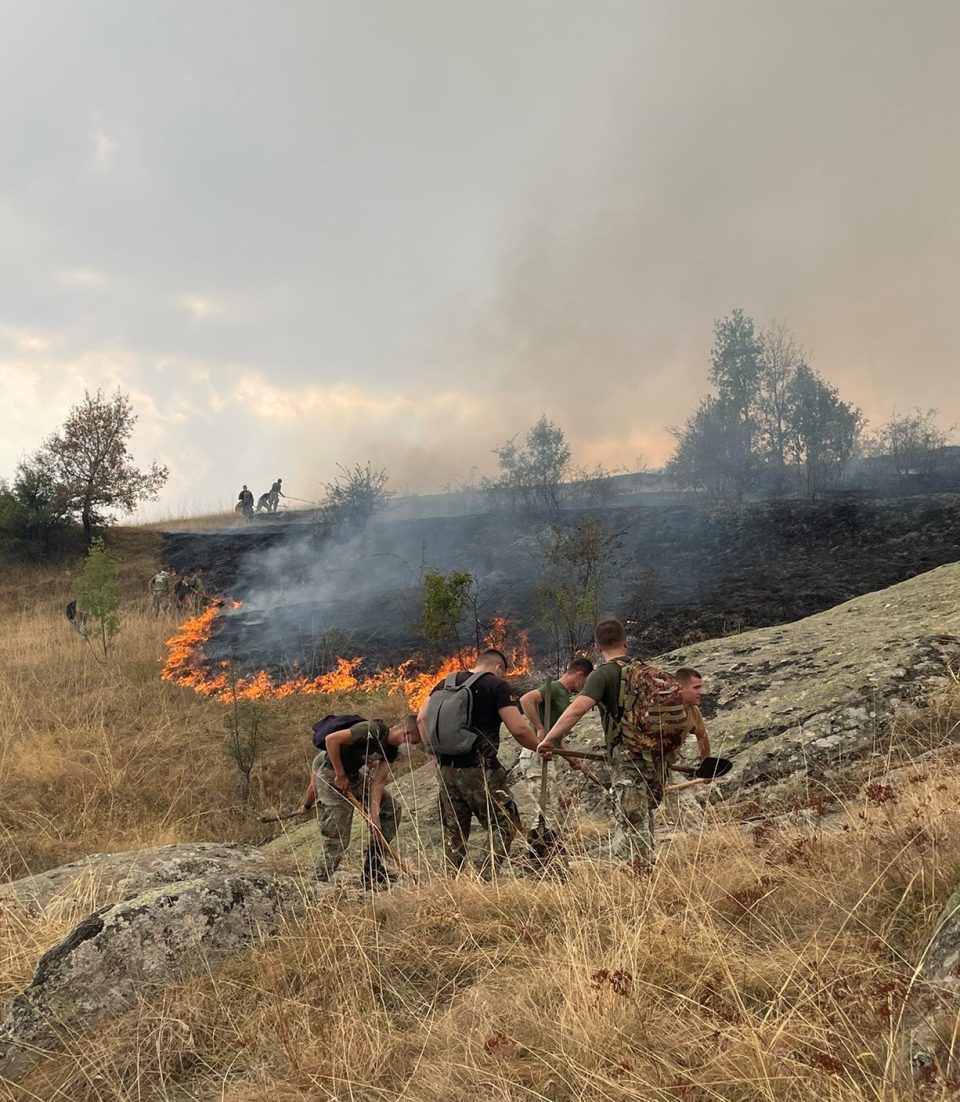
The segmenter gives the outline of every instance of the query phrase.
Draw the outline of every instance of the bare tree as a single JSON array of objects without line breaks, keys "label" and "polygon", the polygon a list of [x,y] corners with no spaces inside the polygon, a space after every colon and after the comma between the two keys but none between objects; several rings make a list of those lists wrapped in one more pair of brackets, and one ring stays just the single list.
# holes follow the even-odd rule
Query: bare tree
[{"label": "bare tree", "polygon": [[889,457],[898,475],[902,479],[914,474],[928,476],[934,473],[942,455],[942,450],[948,442],[954,430],[954,426],[943,430],[934,422],[939,411],[935,409],[925,411],[915,408],[910,414],[898,415],[895,410],[889,420],[879,429],[878,442],[880,451]]},{"label": "bare tree", "polygon": [[760,367],[758,402],[758,413],[760,444],[769,467],[769,482],[774,493],[780,495],[788,490],[788,455],[793,441],[795,416],[793,379],[798,369],[805,361],[804,352],[784,323],[773,320],[759,333]]},{"label": "bare tree", "polygon": [[327,518],[335,523],[345,523],[362,526],[384,507],[394,491],[386,487],[389,479],[386,469],[374,470],[369,459],[364,467],[357,462],[351,470],[338,464],[339,475],[331,482],[325,483]]},{"label": "bare tree", "polygon": [[54,480],[62,489],[69,511],[80,516],[86,541],[91,542],[93,524],[107,522],[115,512],[131,513],[141,501],[154,499],[167,480],[169,468],[152,463],[145,472],[137,468],[128,450],[128,442],[138,418],[133,411],[129,396],[119,390],[109,399],[99,389],[94,396],[85,391],[84,401],[71,409],[61,430],[48,438],[40,454],[41,459],[48,464]]}]

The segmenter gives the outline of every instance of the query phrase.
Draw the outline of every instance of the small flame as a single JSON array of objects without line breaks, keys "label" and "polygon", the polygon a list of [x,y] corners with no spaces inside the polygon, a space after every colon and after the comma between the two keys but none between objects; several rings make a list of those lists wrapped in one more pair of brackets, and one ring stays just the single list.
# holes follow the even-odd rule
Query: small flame
[{"label": "small flame", "polygon": [[[469,667],[476,662],[477,650],[466,647],[459,655],[449,656],[435,669],[420,673],[412,660],[368,674],[363,673],[363,657],[337,658],[334,669],[313,679],[302,675],[279,683],[264,669],[250,676],[236,676],[228,659],[212,663],[205,661],[204,649],[222,606],[212,606],[198,616],[187,620],[167,643],[169,654],[161,674],[163,680],[192,688],[200,694],[225,701],[236,699],[281,699],[294,694],[328,694],[351,691],[366,692],[385,689],[403,696],[413,712],[418,709],[437,683],[449,674]],[[527,634],[523,630],[514,632],[505,616],[494,617],[483,645],[504,651],[509,663],[508,676],[522,675],[530,672]],[[239,601],[224,602],[230,608],[241,608]]]}]

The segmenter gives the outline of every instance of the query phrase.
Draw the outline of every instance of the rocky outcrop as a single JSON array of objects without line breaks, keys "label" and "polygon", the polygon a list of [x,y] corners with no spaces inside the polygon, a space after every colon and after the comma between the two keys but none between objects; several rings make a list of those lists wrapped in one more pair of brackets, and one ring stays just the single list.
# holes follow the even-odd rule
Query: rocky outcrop
[{"label": "rocky outcrop", "polygon": [[134,851],[105,854],[92,854],[81,860],[9,883],[0,884],[0,905],[16,905],[34,914],[60,901],[69,906],[82,901],[92,910],[111,902],[132,898],[159,887],[209,876],[262,870],[268,860],[262,851],[248,845],[207,843],[182,843]]},{"label": "rocky outcrop", "polygon": [[157,889],[95,911],[40,959],[31,987],[15,998],[0,1031],[0,1078],[16,1080],[45,1052],[58,1049],[67,1039],[130,1008],[140,996],[149,996],[152,988],[173,979],[208,970],[210,966],[274,933],[286,915],[299,911],[303,904],[303,885],[293,878],[238,874],[206,878]]},{"label": "rocky outcrop", "polygon": [[955,1080],[960,1070],[960,1062],[953,1053],[956,1019],[960,1004],[960,889],[956,889],[949,899],[940,915],[917,976],[919,983],[913,1002],[909,1033],[909,1056],[914,1075],[921,1079],[930,1079],[938,1074]]},{"label": "rocky outcrop", "polygon": [[816,776],[874,751],[892,713],[902,705],[921,702],[947,682],[949,671],[960,663],[960,564],[949,564],[877,593],[866,595],[795,623],[748,632],[678,650],[655,660],[668,668],[691,665],[704,673],[709,691],[705,711],[716,751],[734,759],[737,768],[723,786],[755,787],[792,775]]}]

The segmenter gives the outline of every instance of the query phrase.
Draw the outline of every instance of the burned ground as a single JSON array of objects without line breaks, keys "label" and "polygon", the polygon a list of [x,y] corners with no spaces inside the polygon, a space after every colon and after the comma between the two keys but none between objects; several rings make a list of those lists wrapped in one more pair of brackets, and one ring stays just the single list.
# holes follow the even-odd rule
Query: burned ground
[{"label": "burned ground", "polygon": [[[241,600],[244,606],[220,617],[208,648],[208,657],[230,656],[244,669],[321,671],[338,655],[364,654],[372,666],[405,658],[421,644],[417,626],[419,581],[424,568],[469,570],[480,581],[480,620],[502,613],[530,628],[534,646],[547,642],[536,616],[536,586],[542,570],[541,546],[546,525],[528,517],[507,513],[408,520],[380,519],[356,535],[331,532],[306,513],[300,523],[267,523],[212,532],[165,534],[163,558],[175,570],[203,565],[209,589]],[[606,599],[610,613],[629,619],[641,653],[659,654],[702,639],[796,620],[960,558],[960,495],[949,494],[875,500],[781,501],[714,507],[691,499],[690,505],[659,504],[652,493],[649,505],[562,513],[564,525],[599,519],[622,539],[622,565]],[[473,624],[465,625],[464,641],[473,640]]]}]

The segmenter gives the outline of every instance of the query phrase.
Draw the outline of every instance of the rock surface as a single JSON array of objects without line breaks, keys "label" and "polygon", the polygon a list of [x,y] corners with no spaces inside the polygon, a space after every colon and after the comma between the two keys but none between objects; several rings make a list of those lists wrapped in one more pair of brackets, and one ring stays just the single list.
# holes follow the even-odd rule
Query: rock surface
[{"label": "rock surface", "polygon": [[28,877],[0,885],[0,905],[16,904],[34,914],[60,900],[71,903],[82,900],[93,910],[108,903],[131,898],[158,887],[211,875],[258,871],[268,860],[261,850],[248,845],[207,843],[182,843],[134,851],[105,854],[92,854],[81,860]]},{"label": "rock surface", "polygon": [[910,1032],[909,1058],[915,1075],[923,1080],[938,1073],[955,1079],[960,1067],[960,1062],[953,1053],[954,1041],[953,1034],[960,1002],[960,889],[956,889],[948,900],[939,917],[919,972],[919,978],[926,982],[914,1001]]},{"label": "rock surface", "polygon": [[108,1018],[127,1011],[140,996],[149,996],[154,986],[184,976],[208,970],[210,966],[275,932],[285,916],[303,906],[302,884],[293,878],[235,874],[164,886],[94,912],[41,958],[30,987],[14,1000],[0,1031],[0,1079],[17,1080],[44,1052],[56,1050],[64,1041]]},{"label": "rock surface", "polygon": [[757,630],[684,648],[655,660],[666,667],[692,666],[704,673],[709,694],[704,708],[716,753],[734,758],[736,769],[723,786],[753,787],[792,775],[816,776],[847,761],[870,754],[893,712],[901,705],[921,702],[946,683],[950,672],[960,664],[960,564],[950,564],[876,593],[866,595],[795,623]]}]

